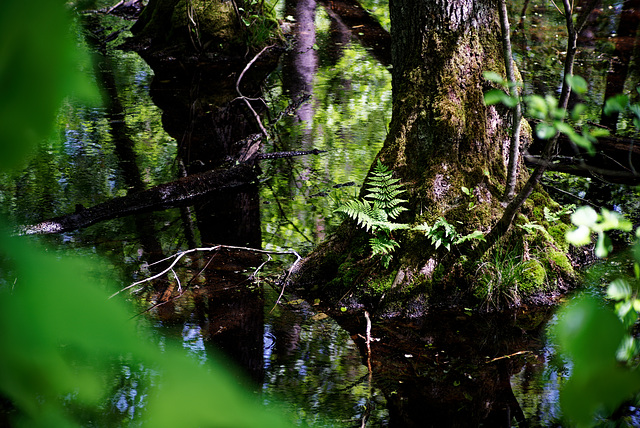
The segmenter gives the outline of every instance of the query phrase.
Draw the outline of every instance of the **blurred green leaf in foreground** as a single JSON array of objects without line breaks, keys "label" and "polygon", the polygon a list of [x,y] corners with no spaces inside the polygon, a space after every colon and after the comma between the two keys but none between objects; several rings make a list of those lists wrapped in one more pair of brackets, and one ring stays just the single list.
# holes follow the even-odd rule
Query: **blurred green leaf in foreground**
[{"label": "blurred green leaf in foreground", "polygon": [[[10,403],[0,421],[23,427],[51,427],[84,426],[96,422],[89,419],[107,407],[114,383],[110,376],[123,358],[157,373],[147,385],[148,395],[143,399],[141,424],[153,427],[193,427],[198,426],[269,427],[288,426],[287,422],[273,409],[267,409],[253,395],[239,386],[239,381],[220,364],[201,365],[170,344],[161,350],[144,336],[123,302],[106,298],[116,284],[99,284],[95,272],[101,268],[89,260],[46,251],[19,237],[9,237],[10,224],[2,224],[0,235],[0,394]],[[90,99],[97,93],[83,69],[89,55],[79,50],[73,24],[63,1],[41,0],[28,1],[10,0],[0,3],[0,172],[4,173],[20,167],[39,142],[51,134],[57,109],[64,98],[72,95]]]}]

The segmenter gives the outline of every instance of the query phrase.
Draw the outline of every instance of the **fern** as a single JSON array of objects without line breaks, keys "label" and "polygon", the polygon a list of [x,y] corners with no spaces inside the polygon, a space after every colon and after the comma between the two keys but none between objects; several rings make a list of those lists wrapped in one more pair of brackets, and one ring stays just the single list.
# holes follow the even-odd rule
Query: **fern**
[{"label": "fern", "polygon": [[399,182],[401,180],[392,178],[393,172],[385,166],[378,160],[376,165],[371,173],[368,183],[368,194],[364,197],[373,201],[373,205],[385,211],[390,218],[394,219],[398,217],[400,213],[408,209],[400,204],[407,203],[407,200],[397,197],[406,191]]},{"label": "fern", "polygon": [[335,211],[343,213],[357,222],[358,226],[375,235],[370,240],[372,256],[381,255],[383,264],[387,268],[391,259],[391,254],[399,245],[391,236],[391,231],[410,228],[408,224],[391,222],[407,209],[403,205],[408,201],[399,197],[405,190],[399,179],[393,179],[393,172],[385,166],[378,160],[366,184],[368,192],[362,200],[350,200],[340,205]]},{"label": "fern", "polygon": [[345,214],[350,218],[356,221],[358,225],[368,231],[375,231],[379,222],[383,222],[387,220],[387,214],[382,210],[365,200],[351,200],[346,202],[335,210],[335,212],[341,212]]},{"label": "fern", "polygon": [[439,217],[433,225],[431,226],[425,223],[415,227],[412,229],[424,232],[427,237],[431,239],[431,243],[437,250],[440,246],[444,246],[449,252],[452,245],[457,245],[470,240],[484,240],[484,234],[478,230],[466,235],[460,235],[456,230],[454,226],[449,223],[443,217]]}]

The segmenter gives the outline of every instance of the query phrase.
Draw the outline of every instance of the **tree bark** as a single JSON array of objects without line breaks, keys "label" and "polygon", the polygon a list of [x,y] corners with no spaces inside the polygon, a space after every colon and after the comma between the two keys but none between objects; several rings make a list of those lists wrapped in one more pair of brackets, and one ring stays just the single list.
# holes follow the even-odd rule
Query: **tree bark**
[{"label": "tree bark", "polygon": [[[484,106],[484,93],[494,85],[483,77],[483,72],[493,71],[505,77],[505,70],[497,2],[493,0],[420,1],[408,0],[392,0],[390,4],[392,43],[393,114],[388,136],[378,158],[407,185],[409,210],[398,219],[403,223],[432,225],[442,216],[463,235],[478,230],[487,233],[504,211],[501,200],[506,180],[511,121],[510,111],[502,106]],[[473,261],[465,262],[464,248],[436,249],[422,232],[410,232],[398,237],[400,245],[388,270],[382,269],[375,259],[366,259],[368,239],[364,232],[353,231],[354,225],[347,221],[335,236],[308,258],[299,271],[300,282],[322,289],[324,280],[333,285],[342,284],[355,299],[363,297],[353,290],[367,289],[366,285],[385,284],[397,298],[404,298],[394,291],[409,290],[415,294],[410,303],[393,307],[393,303],[383,305],[388,314],[407,315],[408,306],[416,307],[424,304],[461,302],[471,295],[473,284]],[[515,230],[506,245],[511,249],[527,247],[524,234]],[[520,161],[517,169],[516,192],[525,183],[528,174]],[[541,189],[536,188],[536,200],[539,205],[556,205]],[[524,207],[529,221],[543,221],[540,206],[534,217],[532,207]],[[549,234],[535,243],[539,247],[556,246]],[[524,126],[521,132],[522,145],[530,143],[530,128]],[[469,197],[462,192],[463,187],[471,189],[474,208],[469,208]],[[385,295],[388,302],[394,299]]]}]

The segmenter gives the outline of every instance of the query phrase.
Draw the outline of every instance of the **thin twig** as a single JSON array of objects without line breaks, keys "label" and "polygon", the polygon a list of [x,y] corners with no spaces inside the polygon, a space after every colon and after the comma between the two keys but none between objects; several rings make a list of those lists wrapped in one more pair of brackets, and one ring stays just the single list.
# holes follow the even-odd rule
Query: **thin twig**
[{"label": "thin twig", "polygon": [[502,34],[503,52],[506,74],[510,95],[516,99],[516,104],[512,111],[512,133],[510,141],[508,169],[507,174],[507,180],[503,196],[503,201],[510,202],[514,197],[518,168],[520,160],[520,134],[522,111],[515,74],[515,67],[513,61],[510,34],[510,28],[506,0],[500,0],[499,8],[499,12]]},{"label": "thin twig", "polygon": [[297,258],[295,262],[292,264],[284,278],[281,282],[282,286],[281,291],[273,307],[270,311],[269,314],[276,308],[280,301],[283,295],[288,281],[290,277],[292,272],[295,272],[295,268],[296,268],[298,263],[303,259],[298,253],[293,250],[287,254],[295,254]]},{"label": "thin twig", "polygon": [[240,74],[236,83],[236,90],[239,96],[243,99],[255,118],[257,123],[265,137],[270,138],[258,115],[251,105],[248,99],[241,92],[239,87],[241,81],[243,77],[246,72],[265,51],[275,46],[276,45],[270,45],[265,47],[258,53],[254,57],[245,67]]},{"label": "thin twig", "polygon": [[500,360],[504,359],[509,358],[520,355],[532,353],[532,351],[527,350],[525,351],[519,351],[508,355],[504,355],[499,357],[494,358],[491,360],[487,361],[487,364]]},{"label": "thin twig", "polygon": [[[160,272],[144,279],[133,283],[112,294],[109,298],[109,300],[122,292],[144,283],[149,282],[162,276],[173,270],[176,265],[182,258],[188,254],[196,252],[215,251],[222,249],[246,251],[255,253],[277,255],[294,255],[298,258],[296,260],[289,269],[284,281],[288,280],[292,271],[297,265],[302,258],[295,250],[279,251],[265,250],[246,247],[223,245],[218,245],[211,247],[202,247],[194,248],[180,252],[148,265],[150,266],[173,259],[171,264]],[[284,292],[284,285],[282,291],[278,301]]]},{"label": "thin twig", "polygon": [[371,320],[368,311],[365,310],[364,314],[366,319],[366,335],[367,357],[367,363],[369,374],[373,373],[372,372],[371,359],[371,348],[370,344],[372,339],[371,338]]},{"label": "thin twig", "polygon": [[125,0],[122,0],[107,10],[106,14],[110,14],[117,8],[123,4],[124,4]]}]

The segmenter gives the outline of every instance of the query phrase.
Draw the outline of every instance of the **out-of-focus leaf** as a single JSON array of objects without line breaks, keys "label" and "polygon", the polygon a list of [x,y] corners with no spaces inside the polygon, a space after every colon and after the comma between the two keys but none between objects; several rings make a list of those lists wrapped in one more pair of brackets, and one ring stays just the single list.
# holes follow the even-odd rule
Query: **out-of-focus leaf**
[{"label": "out-of-focus leaf", "polygon": [[537,118],[542,120],[546,119],[548,114],[549,110],[547,103],[543,97],[536,95],[532,95],[525,98],[528,108],[528,112],[532,117]]},{"label": "out-of-focus leaf", "polygon": [[613,113],[619,113],[624,112],[629,102],[628,96],[620,94],[610,98],[605,101],[604,112],[605,115],[610,115]]},{"label": "out-of-focus leaf", "polygon": [[596,223],[598,219],[598,215],[592,207],[588,206],[584,206],[577,209],[571,216],[571,220],[574,225],[581,226],[593,227]]},{"label": "out-of-focus leaf", "polygon": [[80,96],[90,94],[97,98],[97,91],[91,89],[90,77],[80,71],[78,65],[87,62],[87,57],[79,51],[74,36],[70,31],[71,23],[62,1],[0,1],[0,90],[2,100],[0,107],[0,169],[4,170],[18,166],[40,141],[49,137],[57,109],[64,97],[75,94]]},{"label": "out-of-focus leaf", "polygon": [[591,232],[588,226],[581,225],[577,229],[573,230],[567,232],[565,236],[567,242],[576,246],[580,246],[587,245],[591,243]]},{"label": "out-of-focus leaf", "polygon": [[627,299],[631,297],[632,291],[630,286],[626,280],[622,279],[617,279],[610,283],[607,289],[607,297],[614,300],[622,300]]},{"label": "out-of-focus leaf", "polygon": [[585,79],[580,76],[574,75],[565,75],[565,79],[570,86],[572,90],[579,94],[583,94],[587,92],[588,88],[588,85]]},{"label": "out-of-focus leaf", "polygon": [[487,72],[483,72],[483,77],[488,80],[499,84],[503,86],[507,85],[506,84],[506,79],[505,79],[497,73],[492,71],[485,71]]},{"label": "out-of-focus leaf", "polygon": [[604,230],[603,231],[615,229],[616,230],[627,231],[627,232],[632,230],[633,225],[630,221],[625,218],[620,214],[614,211],[610,211],[605,209],[601,209],[601,220],[599,226],[600,230]]},{"label": "out-of-focus leaf", "polygon": [[541,122],[536,125],[536,135],[541,139],[549,139],[553,137],[556,133],[557,132],[555,127],[554,126],[544,122]]},{"label": "out-of-focus leaf", "polygon": [[611,241],[609,237],[602,232],[598,232],[598,237],[594,251],[596,257],[602,258],[606,258],[611,251],[613,250],[613,246]]},{"label": "out-of-focus leaf", "polygon": [[578,120],[583,113],[584,113],[586,109],[585,105],[581,103],[577,103],[571,112],[571,118],[574,120]]}]

